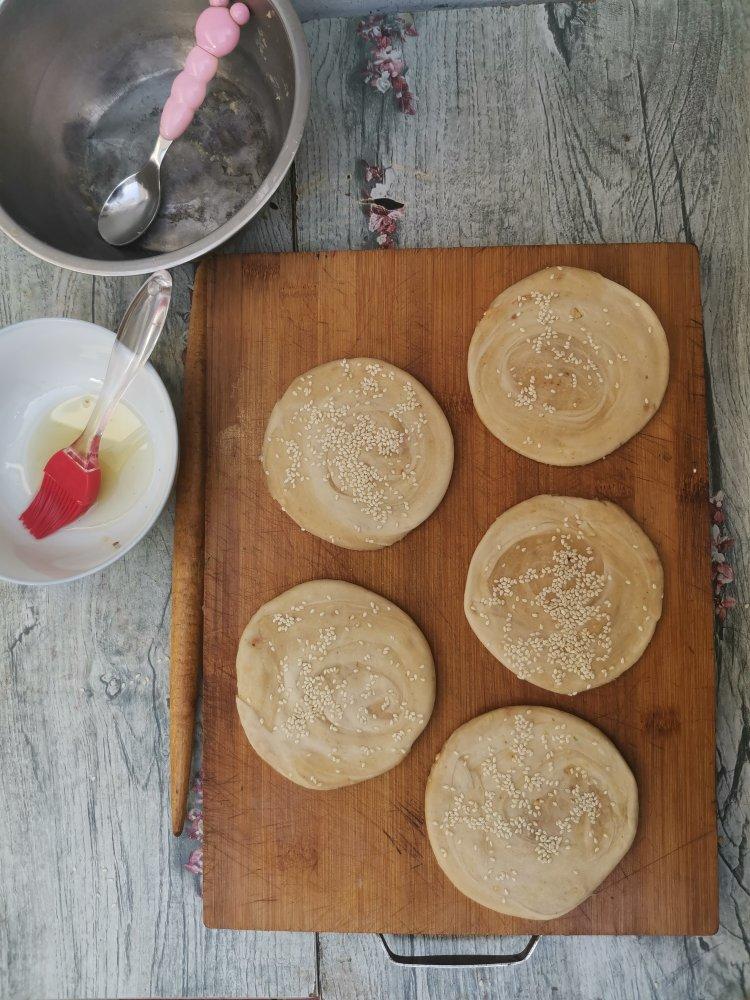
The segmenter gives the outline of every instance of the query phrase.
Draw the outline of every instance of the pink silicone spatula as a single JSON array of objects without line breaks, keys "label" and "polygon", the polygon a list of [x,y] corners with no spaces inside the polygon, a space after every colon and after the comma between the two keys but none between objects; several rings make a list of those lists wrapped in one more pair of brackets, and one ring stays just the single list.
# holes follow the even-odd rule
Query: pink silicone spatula
[{"label": "pink silicone spatula", "polygon": [[175,79],[161,115],[158,139],[150,156],[138,171],[127,177],[116,186],[105,201],[99,214],[98,229],[103,239],[115,246],[125,245],[139,238],[150,226],[158,210],[160,199],[160,169],[162,161],[172,142],[184,133],[205,98],[207,85],[216,73],[219,58],[228,54],[236,47],[240,36],[240,26],[246,24],[250,17],[249,9],[243,2],[236,2],[229,6],[229,0],[209,0],[210,6],[199,15],[195,29],[196,44],[188,54],[184,68]]}]

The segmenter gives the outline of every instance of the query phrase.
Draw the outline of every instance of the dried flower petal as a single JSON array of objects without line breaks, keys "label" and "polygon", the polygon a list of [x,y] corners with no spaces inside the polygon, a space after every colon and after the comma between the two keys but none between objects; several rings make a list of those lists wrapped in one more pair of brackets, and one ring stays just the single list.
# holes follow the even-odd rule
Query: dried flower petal
[{"label": "dried flower petal", "polygon": [[196,848],[191,853],[188,860],[184,866],[186,870],[197,875],[202,875],[203,871],[203,848]]},{"label": "dried flower petal", "polygon": [[[204,835],[203,814],[203,775],[202,770],[196,774],[191,791],[192,799],[192,806],[189,810],[187,816],[188,822],[187,835],[190,839],[198,841],[199,846],[193,850],[184,866],[186,870],[200,877],[203,871],[203,839]],[[201,893],[201,887],[200,882],[197,890]]]},{"label": "dried flower petal", "polygon": [[715,613],[720,622],[726,622],[728,611],[736,606],[737,602],[736,598],[725,594],[724,589],[735,580],[733,568],[727,560],[725,553],[729,552],[734,547],[734,539],[723,531],[722,527],[726,522],[726,514],[724,508],[725,494],[719,490],[710,500],[712,516],[711,537],[711,563]]},{"label": "dried flower petal", "polygon": [[375,235],[377,245],[384,248],[390,248],[396,245],[398,223],[404,218],[405,210],[403,204],[387,196],[386,169],[381,166],[364,163],[365,188],[362,193],[362,206],[367,218],[368,230]]},{"label": "dried flower petal", "polygon": [[414,97],[405,78],[407,69],[401,48],[394,46],[394,42],[403,43],[406,37],[418,35],[411,14],[389,15],[369,15],[358,23],[357,32],[367,46],[367,56],[363,72],[363,78],[366,84],[381,93],[393,90],[397,107],[404,114],[413,115],[417,112]]}]

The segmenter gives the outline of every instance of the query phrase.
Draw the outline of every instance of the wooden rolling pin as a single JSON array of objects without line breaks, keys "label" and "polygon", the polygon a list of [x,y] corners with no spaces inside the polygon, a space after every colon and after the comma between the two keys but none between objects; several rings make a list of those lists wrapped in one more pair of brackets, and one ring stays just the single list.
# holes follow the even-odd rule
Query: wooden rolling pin
[{"label": "wooden rolling pin", "polygon": [[207,269],[199,266],[195,281],[185,362],[183,402],[180,429],[180,464],[177,478],[174,538],[170,680],[169,690],[170,746],[170,792],[172,831],[176,837],[182,832],[186,816],[195,728],[196,710],[202,667],[205,465],[205,386]]}]

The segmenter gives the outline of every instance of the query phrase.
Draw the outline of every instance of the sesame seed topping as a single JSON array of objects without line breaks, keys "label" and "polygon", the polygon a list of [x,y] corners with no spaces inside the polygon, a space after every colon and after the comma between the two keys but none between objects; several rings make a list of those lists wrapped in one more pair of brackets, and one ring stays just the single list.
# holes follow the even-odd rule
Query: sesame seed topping
[{"label": "sesame seed topping", "polygon": [[[629,518],[621,511],[622,524],[609,522],[613,515],[596,501],[579,501],[567,498],[540,497],[523,503],[505,513],[487,532],[477,548],[468,573],[465,608],[469,623],[489,650],[519,677],[571,695],[602,683],[609,673],[619,674],[627,665],[621,655],[637,642],[635,632],[652,632],[660,601],[649,570],[649,546],[644,546],[641,535],[628,534]],[[627,605],[639,612],[620,621],[613,611],[621,604],[623,588],[633,589]]]},{"label": "sesame seed topping", "polygon": [[[392,534],[405,521],[410,526],[410,512],[433,478],[434,468],[428,460],[434,436],[430,431],[433,411],[423,403],[425,393],[407,374],[384,363],[366,359],[342,360],[301,375],[290,387],[272,416],[264,445],[264,471],[271,472],[271,489],[276,497],[281,489],[288,508],[305,531],[304,511],[334,500],[337,520],[345,538],[352,532],[362,535],[366,546],[383,544],[377,533]],[[341,545],[341,538],[329,531],[325,537]],[[271,459],[276,459],[280,467],[276,474]]]},{"label": "sesame seed topping", "polygon": [[[490,596],[480,597],[476,603],[483,608],[503,607],[505,601],[530,603],[533,620],[543,617],[544,625],[528,633],[522,624],[516,624],[512,611],[505,615],[503,656],[522,679],[532,679],[537,672],[549,669],[556,684],[562,685],[571,673],[584,682],[594,680],[594,664],[608,661],[612,648],[610,615],[600,602],[606,586],[606,577],[593,568],[594,556],[580,550],[574,542],[567,519],[563,530],[552,547],[551,558],[540,565],[531,564],[518,576],[493,578]],[[530,599],[522,597],[534,581],[543,584]]]},{"label": "sesame seed topping", "polygon": [[[613,821],[613,808],[600,771],[594,776],[587,765],[586,748],[577,736],[574,742],[565,725],[555,725],[549,733],[525,714],[516,713],[511,723],[502,723],[497,731],[498,745],[483,749],[477,735],[475,746],[450,765],[451,783],[443,783],[440,802],[446,804],[430,825],[436,830],[437,844],[443,836],[447,847],[437,846],[441,858],[460,848],[481,856],[471,868],[481,880],[514,885],[520,876],[515,866],[497,866],[497,851],[502,847],[540,865],[549,865],[564,851],[570,850],[574,831],[591,842],[590,853],[597,852],[600,838],[609,836],[607,827]],[[446,754],[438,759],[437,769],[447,759]]]},{"label": "sesame seed topping", "polygon": [[[413,622],[392,606],[379,603],[370,592],[339,583],[345,594],[315,591],[314,600],[286,600],[283,594],[254,617],[243,635],[238,656],[239,695],[254,712],[259,726],[274,734],[274,754],[284,761],[283,773],[296,772],[314,787],[335,787],[343,781],[329,777],[333,773],[346,776],[343,783],[380,773],[393,764],[393,754],[404,755],[427,722],[433,697],[425,688],[427,661],[415,662],[415,653],[425,642]],[[315,580],[290,592],[297,599],[301,588],[321,587]],[[303,772],[290,763],[310,758]],[[243,687],[254,692],[251,699],[243,697]],[[240,663],[246,651],[249,658],[247,668]],[[309,771],[320,760],[322,770]]]}]

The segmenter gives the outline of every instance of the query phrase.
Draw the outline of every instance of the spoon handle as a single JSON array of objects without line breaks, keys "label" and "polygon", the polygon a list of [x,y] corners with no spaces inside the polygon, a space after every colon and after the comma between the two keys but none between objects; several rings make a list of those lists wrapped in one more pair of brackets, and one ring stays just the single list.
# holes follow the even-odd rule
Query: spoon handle
[{"label": "spoon handle", "polygon": [[238,44],[241,26],[249,21],[250,13],[248,8],[243,2],[235,2],[228,8],[229,0],[209,0],[211,5],[200,14],[197,20],[195,31],[196,44],[187,56],[184,68],[173,81],[170,95],[163,109],[160,121],[160,136],[171,141],[177,139],[184,133],[205,98],[207,85],[216,73],[219,58],[230,53]]},{"label": "spoon handle", "polygon": [[86,426],[72,446],[83,458],[96,457],[100,440],[106,425],[119,402],[136,375],[150,357],[163,328],[171,299],[172,279],[168,272],[161,270],[151,275],[139,289],[127,309],[120,323],[109,361],[101,391]]}]

